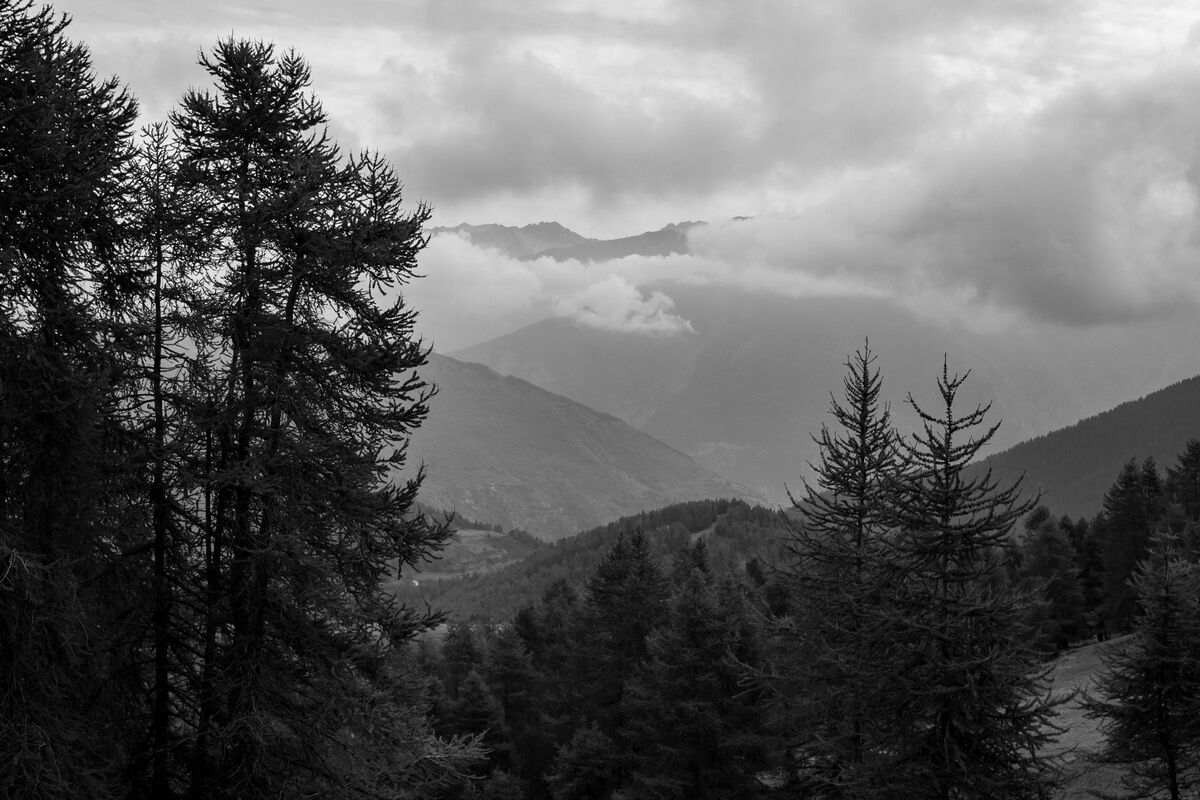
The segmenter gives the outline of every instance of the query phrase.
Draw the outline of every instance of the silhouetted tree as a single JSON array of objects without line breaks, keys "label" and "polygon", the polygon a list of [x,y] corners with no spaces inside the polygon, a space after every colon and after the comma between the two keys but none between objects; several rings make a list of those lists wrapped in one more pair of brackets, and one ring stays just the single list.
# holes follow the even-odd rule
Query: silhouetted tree
[{"label": "silhouetted tree", "polygon": [[619,752],[612,739],[608,736],[593,722],[578,729],[567,744],[559,752],[555,760],[553,770],[547,777],[553,800],[608,800],[617,784],[617,764]]},{"label": "silhouetted tree", "polygon": [[117,646],[122,615],[133,602],[134,569],[124,555],[137,549],[143,528],[126,503],[132,449],[121,423],[122,397],[128,392],[133,357],[120,310],[129,287],[117,253],[124,234],[119,214],[129,190],[126,175],[136,104],[114,79],[97,81],[87,49],[66,39],[67,18],[25,0],[0,0],[0,765],[0,796],[31,798],[105,797],[114,792],[130,739],[138,734],[128,726],[128,653]]},{"label": "silhouetted tree", "polygon": [[887,536],[895,521],[891,498],[900,467],[899,440],[892,427],[889,409],[881,401],[882,381],[869,345],[847,360],[842,399],[831,396],[830,412],[836,426],[823,426],[816,440],[821,452],[813,483],[805,480],[803,496],[792,499],[796,520],[789,523],[785,563],[775,572],[790,601],[785,613],[768,613],[764,619],[765,633],[773,645],[769,669],[760,676],[771,690],[776,724],[801,760],[796,769],[813,791],[839,792],[871,779],[869,762],[879,753],[874,727],[882,720],[878,695],[882,672],[891,668],[886,655],[890,646],[883,609],[890,595],[886,585]]},{"label": "silhouetted tree", "polygon": [[191,794],[196,798],[332,791],[385,794],[407,785],[426,752],[449,764],[454,758],[424,727],[419,688],[407,679],[402,644],[432,620],[401,606],[380,585],[397,563],[411,566],[440,545],[446,532],[413,510],[420,474],[399,482],[408,434],[423,420],[431,390],[415,374],[427,355],[413,333],[415,313],[400,300],[400,287],[413,276],[428,210],[402,211],[400,183],[387,163],[375,153],[343,157],[324,132],[325,113],[308,91],[310,70],[296,53],[277,55],[270,44],[226,40],[200,60],[217,88],[187,92],[172,120],[179,137],[181,181],[202,205],[210,242],[198,272],[216,288],[198,309],[212,321],[208,340],[196,343],[206,355],[205,469],[198,478],[203,522],[198,542],[202,629],[191,692]]},{"label": "silhouetted tree", "polygon": [[1047,682],[1023,623],[1029,608],[1029,599],[1006,589],[999,579],[1011,529],[1033,506],[1033,500],[1020,500],[1018,483],[1001,489],[988,474],[969,479],[963,469],[993,437],[998,426],[984,427],[988,406],[961,413],[956,408],[957,395],[968,375],[951,375],[945,362],[938,386],[941,403],[929,412],[910,396],[908,401],[922,422],[922,430],[906,443],[908,470],[895,502],[902,529],[894,543],[895,651],[889,662],[895,694],[881,709],[893,717],[894,732],[887,746],[889,770],[882,796],[936,798],[1041,797],[1049,777],[1047,763],[1036,754],[1053,733],[1049,723],[1054,711],[1046,695]]},{"label": "silhouetted tree", "polygon": [[587,582],[584,608],[579,618],[578,669],[583,696],[582,716],[596,721],[607,735],[614,737],[621,724],[620,703],[625,687],[648,654],[647,636],[664,618],[668,591],[667,582],[655,559],[651,556],[646,536],[639,530],[630,536],[619,536]]}]

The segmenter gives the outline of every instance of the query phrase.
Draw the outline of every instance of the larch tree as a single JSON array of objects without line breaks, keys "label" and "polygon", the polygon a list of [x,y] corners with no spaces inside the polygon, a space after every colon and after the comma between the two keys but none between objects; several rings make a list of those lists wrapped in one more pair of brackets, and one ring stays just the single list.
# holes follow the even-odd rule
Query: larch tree
[{"label": "larch tree", "polygon": [[1133,636],[1102,651],[1103,669],[1085,703],[1089,715],[1100,720],[1106,740],[1105,759],[1127,765],[1129,771],[1124,781],[1129,797],[1179,799],[1194,796],[1193,789],[1200,785],[1200,566],[1181,557],[1172,535],[1162,535],[1153,543],[1147,558],[1142,561],[1130,579],[1139,601]]},{"label": "larch tree", "polygon": [[1047,694],[1048,682],[1024,623],[1032,598],[1007,589],[1002,578],[1004,550],[1010,546],[1010,530],[1036,501],[1020,499],[1019,483],[1000,488],[989,473],[974,478],[963,473],[966,467],[995,434],[998,425],[985,426],[988,405],[962,413],[955,407],[958,393],[968,375],[951,375],[945,362],[938,383],[940,406],[932,413],[908,397],[923,426],[906,444],[907,473],[894,499],[900,529],[892,546],[895,652],[890,661],[892,699],[883,706],[892,716],[892,736],[887,745],[889,772],[881,794],[890,798],[1040,798],[1053,777],[1051,765],[1038,751],[1053,735],[1053,705]]},{"label": "larch tree", "polygon": [[772,656],[769,669],[759,675],[770,692],[776,725],[800,759],[795,771],[810,790],[820,792],[853,792],[855,786],[871,783],[879,751],[877,725],[884,721],[875,689],[885,685],[880,672],[889,669],[884,607],[889,594],[882,582],[886,578],[887,538],[894,523],[890,497],[903,460],[887,406],[881,400],[882,380],[868,343],[847,360],[841,399],[831,394],[830,413],[835,426],[824,425],[816,439],[820,454],[813,482],[805,481],[802,495],[792,498],[794,511],[786,546],[786,560],[774,575],[788,590],[790,601],[786,614],[766,614],[763,625]]},{"label": "larch tree", "polygon": [[216,90],[187,92],[171,121],[179,135],[180,181],[202,203],[209,245],[196,273],[214,289],[197,301],[211,324],[198,348],[206,356],[201,423],[207,445],[200,477],[198,596],[201,600],[199,655],[189,677],[190,796],[198,798],[338,791],[349,796],[388,796],[428,777],[422,770],[454,760],[428,731],[402,664],[404,643],[430,619],[402,607],[380,585],[395,563],[412,565],[438,547],[447,533],[414,508],[421,473],[397,485],[388,478],[404,466],[407,436],[424,418],[431,391],[415,374],[428,354],[413,332],[415,312],[404,304],[402,286],[413,276],[429,209],[402,210],[400,184],[389,165],[375,153],[343,156],[327,137],[325,112],[308,91],[311,73],[301,58],[263,43],[225,40],[201,60]]},{"label": "larch tree", "polygon": [[130,158],[135,102],[114,79],[97,80],[86,48],[66,38],[68,19],[26,0],[0,0],[0,765],[0,796],[32,798],[106,797],[112,793],[124,759],[122,748],[133,733],[125,720],[124,676],[129,658],[113,645],[129,592],[121,569],[135,538],[120,497],[130,455],[118,413],[132,363],[118,310],[124,298],[124,277],[116,256],[123,234],[119,212],[128,190],[124,168]]}]

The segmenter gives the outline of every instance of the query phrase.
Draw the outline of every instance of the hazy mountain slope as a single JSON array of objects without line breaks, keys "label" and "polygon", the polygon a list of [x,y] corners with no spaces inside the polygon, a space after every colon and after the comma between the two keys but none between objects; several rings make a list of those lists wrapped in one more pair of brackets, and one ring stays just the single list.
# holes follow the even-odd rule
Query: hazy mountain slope
[{"label": "hazy mountain slope", "polygon": [[551,318],[483,343],[454,352],[453,356],[462,360],[486,364],[503,374],[516,376],[639,426],[686,387],[701,349],[701,339],[694,335],[650,335],[582,327],[565,318]]},{"label": "hazy mountain slope", "polygon": [[747,490],[739,488],[680,453],[614,417],[596,411],[518,379],[503,377],[483,365],[465,363],[435,354],[421,374],[440,387],[428,418],[411,440],[410,463],[425,463],[428,475],[419,498],[425,505],[459,511],[466,517],[524,529],[543,539],[556,539],[624,515],[687,500],[721,497],[753,497]]},{"label": "hazy mountain slope", "polygon": [[993,418],[1005,420],[996,447],[1009,445],[1078,419],[1081,407],[1063,377],[1045,365],[1035,346],[1015,340],[998,342],[986,336],[926,322],[892,304],[869,298],[798,298],[712,287],[660,283],[653,286],[674,299],[676,311],[691,322],[697,333],[671,337],[624,334],[583,327],[564,319],[548,320],[454,354],[550,388],[588,405],[619,416],[730,478],[777,502],[782,502],[784,484],[795,486],[817,453],[811,438],[828,419],[829,393],[840,391],[845,359],[869,337],[884,378],[884,391],[902,428],[915,420],[902,401],[909,391],[921,402],[933,404],[944,353],[949,353],[951,369],[974,370],[964,402],[995,401]]},{"label": "hazy mountain slope", "polygon": [[671,223],[661,229],[632,236],[609,240],[586,240],[564,246],[549,248],[541,252],[524,256],[525,258],[548,257],[561,261],[574,259],[583,262],[596,262],[622,258],[633,255],[660,256],[688,252],[687,231],[691,228],[705,223],[699,222]]},{"label": "hazy mountain slope", "polygon": [[994,476],[1004,481],[1014,480],[1024,472],[1024,485],[1029,492],[1044,490],[1043,502],[1056,514],[1091,517],[1100,510],[1104,492],[1115,482],[1124,463],[1131,458],[1143,459],[1152,455],[1162,472],[1173,465],[1189,438],[1200,438],[1200,376],[1176,384],[1087,419],[1068,427],[1023,443],[984,460],[977,469],[992,468]]},{"label": "hazy mountain slope", "polygon": [[430,230],[430,234],[450,233],[464,236],[477,246],[495,249],[513,258],[527,257],[550,249],[571,247],[592,241],[556,222],[541,222],[518,227],[493,224],[477,225],[463,224],[453,227],[437,227]]}]

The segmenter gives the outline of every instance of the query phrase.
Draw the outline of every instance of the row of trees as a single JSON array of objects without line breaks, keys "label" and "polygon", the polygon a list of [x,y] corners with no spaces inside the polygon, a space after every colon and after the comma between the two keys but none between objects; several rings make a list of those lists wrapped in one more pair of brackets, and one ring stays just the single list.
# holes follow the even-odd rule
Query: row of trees
[{"label": "row of trees", "polygon": [[408,433],[421,422],[431,392],[414,373],[425,359],[399,288],[413,276],[428,209],[402,210],[400,182],[377,154],[343,155],[324,133],[325,113],[308,91],[310,71],[298,56],[255,42],[223,41],[201,60],[215,88],[188,92],[168,122],[135,134],[136,101],[113,80],[96,80],[85,48],[66,39],[67,20],[26,0],[0,0],[0,765],[0,795],[11,797],[145,797],[400,796],[455,777],[473,747],[436,737],[406,668],[406,643],[432,620],[399,605],[379,587],[398,562],[412,564],[438,547],[446,532],[412,511],[420,476],[395,482]]},{"label": "row of trees", "polygon": [[[497,627],[452,626],[441,647],[426,647],[425,665],[437,724],[444,735],[484,734],[492,750],[475,797],[596,797],[1046,797],[1053,791],[1059,766],[1043,752],[1056,733],[1048,657],[1099,630],[1140,632],[1113,654],[1106,676],[1086,707],[1107,722],[1113,759],[1132,763],[1131,787],[1187,787],[1196,749],[1198,653],[1193,507],[1185,503],[1200,446],[1191,442],[1164,483],[1151,462],[1127,464],[1092,523],[1061,519],[967,465],[996,430],[984,424],[987,408],[959,412],[954,399],[965,378],[942,371],[937,413],[913,403],[925,424],[920,434],[906,441],[892,429],[873,355],[865,348],[849,362],[843,396],[831,405],[835,425],[821,431],[817,477],[789,511],[785,554],[768,567],[742,550],[721,559],[726,578],[715,580],[708,552],[688,550],[688,541],[724,548],[749,520],[737,504],[690,504],[656,512],[653,536],[600,530],[539,554],[530,564],[574,551],[609,532],[610,548],[588,575],[551,584],[540,600]],[[778,537],[782,529],[751,526],[763,538]],[[1155,547],[1155,528],[1172,538]]]},{"label": "row of trees", "polygon": [[908,397],[923,426],[910,440],[896,435],[881,397],[882,383],[868,347],[849,361],[842,398],[830,406],[836,427],[822,429],[816,478],[794,502],[800,514],[778,577],[788,589],[788,607],[764,619],[772,658],[761,678],[773,691],[775,720],[789,739],[790,773],[817,797],[1041,797],[1053,774],[1039,750],[1053,735],[1054,704],[1047,696],[1047,676],[1025,626],[1035,597],[1012,586],[1004,574],[1011,529],[1033,505],[1019,498],[1018,486],[998,487],[988,474],[969,478],[964,469],[997,430],[985,424],[987,407],[960,411],[955,400],[965,378],[944,369],[938,384],[940,403],[931,411]]},{"label": "row of trees", "polygon": [[[922,433],[906,442],[892,430],[873,356],[864,348],[849,365],[844,400],[832,403],[837,428],[822,430],[819,478],[796,503],[786,557],[770,572],[751,561],[748,581],[714,579],[703,545],[676,557],[668,580],[640,534],[616,540],[577,595],[563,582],[487,637],[457,625],[429,661],[437,715],[447,735],[489,731],[494,754],[486,796],[575,798],[807,796],[814,797],[1041,797],[1053,783],[1054,769],[1040,751],[1055,734],[1044,666],[1026,626],[1037,598],[1007,579],[1012,528],[1033,504],[1019,500],[1016,487],[999,488],[987,477],[968,479],[963,470],[996,429],[982,426],[987,409],[958,412],[954,401],[964,379],[943,370],[936,414],[915,405],[925,424]],[[495,709],[486,727],[466,712],[478,708]]]},{"label": "row of trees", "polygon": [[[1125,784],[1135,797],[1186,797],[1200,778],[1200,538],[1200,442],[1191,440],[1163,482],[1152,460],[1127,462],[1094,521],[1054,520],[1050,512],[966,466],[997,430],[983,425],[986,407],[958,413],[954,399],[965,378],[942,372],[939,407],[932,413],[908,398],[923,423],[922,431],[907,441],[894,433],[869,348],[862,349],[848,365],[844,398],[831,404],[836,427],[822,429],[817,479],[794,504],[800,516],[776,578],[787,590],[785,604],[763,617],[768,656],[759,680],[772,689],[775,729],[788,737],[789,769],[808,790],[819,797],[1045,797],[1058,771],[1041,753],[1056,733],[1055,706],[1069,698],[1050,696],[1046,657],[1095,630],[1105,640],[1110,631],[1133,634],[1103,653],[1104,667],[1094,692],[1081,698],[1087,713],[1100,720],[1107,739],[1102,757],[1128,766]],[[1010,533],[1023,516],[1024,534]]]},{"label": "row of trees", "polygon": [[551,584],[538,602],[524,607],[506,624],[491,627],[452,623],[442,640],[426,639],[422,652],[436,724],[445,737],[483,734],[490,753],[480,766],[486,780],[448,792],[446,796],[514,800],[518,798],[736,798],[757,796],[772,789],[774,741],[764,725],[757,693],[746,689],[744,663],[758,663],[753,617],[739,581],[715,574],[703,539],[684,549],[668,571],[652,553],[646,536],[641,531],[618,537],[578,591],[566,580]]}]

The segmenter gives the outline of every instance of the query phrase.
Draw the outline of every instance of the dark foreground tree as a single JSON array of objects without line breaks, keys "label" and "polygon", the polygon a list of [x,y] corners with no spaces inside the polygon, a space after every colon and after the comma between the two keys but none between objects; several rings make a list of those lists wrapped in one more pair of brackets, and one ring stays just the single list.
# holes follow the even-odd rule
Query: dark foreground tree
[{"label": "dark foreground tree", "polygon": [[1180,556],[1172,536],[1163,535],[1130,579],[1139,601],[1132,638],[1112,646],[1102,654],[1104,669],[1098,679],[1095,694],[1085,699],[1089,715],[1100,720],[1106,740],[1106,758],[1130,767],[1125,783],[1129,797],[1178,799],[1193,796],[1194,787],[1200,786],[1200,567]]},{"label": "dark foreground tree", "polygon": [[1012,527],[1034,504],[1019,498],[1019,484],[1001,489],[988,474],[972,478],[963,470],[992,437],[998,426],[984,427],[988,406],[960,413],[955,399],[967,376],[951,375],[945,363],[938,385],[941,403],[933,413],[908,398],[922,422],[922,431],[906,444],[909,471],[895,500],[900,530],[894,543],[895,653],[891,660],[893,698],[883,706],[895,728],[887,746],[890,771],[881,796],[899,798],[1031,798],[1043,796],[1051,771],[1037,751],[1051,738],[1053,707],[1047,696],[1047,680],[1024,624],[1030,599],[1004,588],[1002,556]]},{"label": "dark foreground tree", "polygon": [[430,734],[416,699],[421,693],[404,668],[404,643],[430,620],[403,608],[380,585],[395,563],[413,564],[439,545],[446,534],[413,508],[420,475],[398,485],[388,480],[403,467],[407,435],[423,420],[431,390],[415,375],[427,354],[413,334],[415,315],[402,301],[402,286],[413,276],[428,210],[402,211],[400,182],[383,159],[371,153],[343,157],[325,135],[325,112],[308,92],[310,70],[294,52],[278,55],[269,44],[228,40],[200,60],[216,84],[215,92],[190,91],[171,120],[179,133],[180,179],[201,202],[210,240],[205,262],[196,269],[213,290],[198,300],[212,327],[197,345],[207,369],[196,406],[208,444],[197,470],[195,553],[202,559],[195,571],[196,659],[180,681],[191,748],[189,776],[178,785],[194,797],[302,795],[389,796],[412,786],[422,769],[453,758]]},{"label": "dark foreground tree", "polygon": [[117,247],[121,236],[119,214],[136,106],[115,80],[97,81],[86,49],[65,38],[66,19],[24,0],[0,0],[0,796],[30,798],[105,797],[119,776],[128,737],[123,678],[129,655],[115,645],[128,587],[122,553],[131,548],[133,529],[119,500],[129,458],[117,413],[130,359],[119,343]]},{"label": "dark foreground tree", "polygon": [[890,668],[883,606],[889,594],[884,585],[887,537],[893,523],[890,497],[900,466],[899,441],[892,427],[889,410],[881,401],[882,381],[869,345],[847,360],[842,399],[831,396],[830,411],[836,426],[823,426],[817,442],[821,450],[814,483],[805,481],[803,495],[792,500],[796,514],[786,546],[787,560],[773,576],[787,588],[791,604],[786,614],[766,614],[762,623],[771,651],[768,668],[759,676],[772,698],[773,722],[800,759],[794,770],[810,790],[829,793],[852,792],[855,786],[871,783],[872,765],[880,753],[878,723],[883,722],[876,689],[885,685],[881,676]]}]

